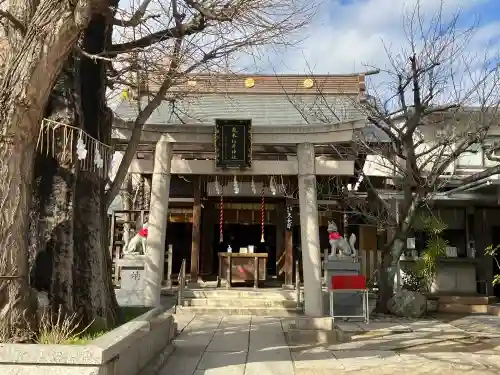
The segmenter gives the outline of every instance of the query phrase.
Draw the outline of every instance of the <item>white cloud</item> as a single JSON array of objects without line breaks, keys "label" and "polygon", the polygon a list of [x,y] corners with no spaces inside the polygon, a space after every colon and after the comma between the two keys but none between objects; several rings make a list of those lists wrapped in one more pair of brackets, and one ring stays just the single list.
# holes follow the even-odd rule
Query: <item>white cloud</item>
[{"label": "white cloud", "polygon": [[[387,63],[387,57],[384,48],[384,44],[392,48],[399,48],[406,43],[403,25],[403,16],[413,9],[417,0],[400,1],[396,0],[325,0],[322,4],[315,20],[305,31],[307,39],[289,51],[269,57],[260,63],[267,69],[271,69],[281,73],[307,73],[312,70],[316,73],[346,73],[366,70],[366,65],[384,68]],[[481,5],[493,0],[443,0],[443,15],[450,17],[460,9],[464,22],[473,23],[473,14]],[[482,26],[478,31],[474,43],[484,43],[495,35],[499,35],[500,29],[491,24]],[[440,0],[420,0],[421,11],[427,16],[431,16],[440,9]]]}]

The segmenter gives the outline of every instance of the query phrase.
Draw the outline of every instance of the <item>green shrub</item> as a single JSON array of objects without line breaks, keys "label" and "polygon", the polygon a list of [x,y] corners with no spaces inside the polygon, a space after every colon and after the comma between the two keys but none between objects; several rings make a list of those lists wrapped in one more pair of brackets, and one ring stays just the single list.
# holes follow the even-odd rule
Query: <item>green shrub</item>
[{"label": "green shrub", "polygon": [[424,285],[424,291],[429,291],[433,282],[434,282],[439,265],[438,260],[446,255],[446,249],[448,245],[447,241],[441,237],[442,233],[447,227],[445,223],[438,217],[430,215],[423,218],[422,219],[423,228],[429,235],[426,246],[416,264],[416,271],[417,275],[422,281]]}]

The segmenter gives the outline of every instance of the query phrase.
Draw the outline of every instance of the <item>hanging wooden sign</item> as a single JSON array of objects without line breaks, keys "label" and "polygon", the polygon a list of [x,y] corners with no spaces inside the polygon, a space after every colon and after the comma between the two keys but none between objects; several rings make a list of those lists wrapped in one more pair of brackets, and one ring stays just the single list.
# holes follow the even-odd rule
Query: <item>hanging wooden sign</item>
[{"label": "hanging wooden sign", "polygon": [[215,142],[216,164],[216,168],[250,168],[252,163],[252,147],[251,120],[234,120],[216,119],[215,130]]}]

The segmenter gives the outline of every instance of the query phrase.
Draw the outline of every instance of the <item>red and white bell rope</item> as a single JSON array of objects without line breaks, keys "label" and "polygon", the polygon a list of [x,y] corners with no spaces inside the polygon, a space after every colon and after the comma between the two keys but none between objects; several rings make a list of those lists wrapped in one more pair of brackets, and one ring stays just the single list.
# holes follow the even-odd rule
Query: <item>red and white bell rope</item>
[{"label": "red and white bell rope", "polygon": [[265,207],[264,188],[264,184],[262,184],[261,193],[261,243],[264,243],[265,241],[264,236],[264,232],[265,214]]},{"label": "red and white bell rope", "polygon": [[220,225],[219,242],[222,243],[223,241],[223,234],[224,210],[224,204],[223,197],[221,194],[220,199]]}]

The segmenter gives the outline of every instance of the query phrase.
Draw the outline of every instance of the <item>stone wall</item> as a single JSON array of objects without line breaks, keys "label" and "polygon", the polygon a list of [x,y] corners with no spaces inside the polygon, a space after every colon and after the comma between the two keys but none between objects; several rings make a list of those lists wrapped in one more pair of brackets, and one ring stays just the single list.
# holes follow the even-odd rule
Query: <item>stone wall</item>
[{"label": "stone wall", "polygon": [[[172,315],[156,308],[150,311],[85,345],[50,345],[28,344],[0,344],[0,374],[33,375],[137,375],[144,369],[161,353],[169,350],[171,342],[176,333],[176,325]],[[165,360],[167,356],[161,356]]]}]

